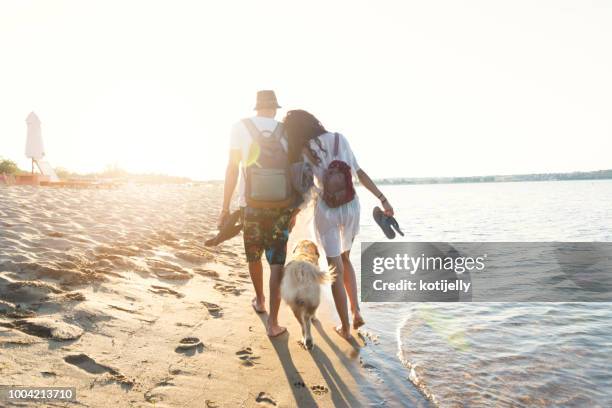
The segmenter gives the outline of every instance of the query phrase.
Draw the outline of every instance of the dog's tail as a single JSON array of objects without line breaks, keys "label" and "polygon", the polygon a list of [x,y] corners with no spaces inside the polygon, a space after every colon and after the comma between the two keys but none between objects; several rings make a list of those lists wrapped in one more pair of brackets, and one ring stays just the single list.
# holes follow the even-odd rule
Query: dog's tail
[{"label": "dog's tail", "polygon": [[326,276],[324,276],[319,279],[321,279],[320,283],[334,283],[338,274],[336,271],[336,266],[334,265],[330,265],[330,267],[329,271],[321,271],[321,273]]},{"label": "dog's tail", "polygon": [[298,282],[305,282],[314,281],[320,284],[333,283],[335,280],[335,274],[330,273],[326,271],[321,270],[318,266],[306,261],[294,260],[285,266],[286,272],[290,264],[291,265],[295,265],[294,274]]},{"label": "dog's tail", "polygon": [[321,284],[334,283],[336,279],[336,275],[331,273],[327,271],[324,271],[319,268],[317,268],[316,272],[316,276],[319,283]]}]

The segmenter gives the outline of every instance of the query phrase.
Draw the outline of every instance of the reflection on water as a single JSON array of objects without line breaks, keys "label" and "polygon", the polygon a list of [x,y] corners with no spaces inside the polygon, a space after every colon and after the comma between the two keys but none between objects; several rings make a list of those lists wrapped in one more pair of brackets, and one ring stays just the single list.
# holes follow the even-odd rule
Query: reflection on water
[{"label": "reflection on water", "polygon": [[[382,303],[363,305],[369,331],[379,336],[378,345],[363,350],[363,358],[378,368],[381,382],[410,381],[436,406],[612,406],[612,372],[609,367],[612,348],[612,308],[610,303],[588,304],[567,303],[427,304]],[[612,181],[570,181],[565,182],[502,183],[406,186],[384,186],[383,190],[394,206],[397,218],[406,233],[406,241],[612,241]],[[359,192],[362,202],[361,241],[384,240],[383,235],[371,218],[371,210],[376,203],[362,188]],[[358,241],[353,252],[353,261],[359,266]],[[402,399],[391,390],[388,402]]]}]

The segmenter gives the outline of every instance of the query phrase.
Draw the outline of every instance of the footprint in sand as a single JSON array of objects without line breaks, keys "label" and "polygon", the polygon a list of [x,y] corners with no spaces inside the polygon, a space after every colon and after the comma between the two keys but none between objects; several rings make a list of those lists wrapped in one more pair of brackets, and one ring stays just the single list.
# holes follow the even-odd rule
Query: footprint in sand
[{"label": "footprint in sand", "polygon": [[185,354],[191,356],[196,354],[196,352],[201,353],[204,349],[204,345],[200,339],[196,337],[187,337],[180,340],[179,345],[175,348],[175,352],[182,354]]},{"label": "footprint in sand", "polygon": [[191,278],[190,274],[180,266],[173,263],[157,259],[147,259],[147,264],[150,270],[158,277],[163,279],[172,280],[187,280]]},{"label": "footprint in sand", "polygon": [[211,261],[211,256],[205,253],[196,253],[184,251],[176,252],[175,255],[177,258],[194,264],[202,264]]},{"label": "footprint in sand", "polygon": [[0,340],[0,348],[24,348],[39,343],[38,341],[32,338],[28,337],[26,338],[20,338],[13,340]]},{"label": "footprint in sand", "polygon": [[79,354],[75,355],[69,355],[64,357],[64,361],[72,365],[76,366],[85,371],[91,374],[104,374],[102,373],[118,374],[118,371],[110,367],[97,363],[96,361],[85,354]]},{"label": "footprint in sand", "polygon": [[[6,301],[0,300],[0,315],[6,316],[6,317],[19,319],[20,318],[34,317],[36,314],[34,311],[23,308],[18,304],[16,305]],[[6,327],[10,327],[10,325],[8,326],[0,324],[0,326]]]},{"label": "footprint in sand", "polygon": [[176,385],[172,382],[173,378],[174,377],[167,377],[155,384],[155,387],[163,387],[174,386]]},{"label": "footprint in sand", "polygon": [[157,403],[162,401],[163,400],[163,396],[158,393],[151,392],[154,390],[147,390],[144,394],[144,400],[148,402],[155,405]]},{"label": "footprint in sand", "polygon": [[220,283],[216,283],[213,288],[225,295],[226,294],[232,294],[236,296],[238,296],[246,289],[240,289],[233,285],[225,285]]},{"label": "footprint in sand", "polygon": [[102,374],[108,377],[102,377],[102,383],[114,382],[119,384],[126,389],[131,389],[136,383],[134,379],[127,378],[127,377],[119,372],[114,368],[97,363],[95,360],[85,354],[78,354],[74,355],[69,355],[64,357],[64,361],[69,364],[73,365],[91,374]]},{"label": "footprint in sand", "polygon": [[205,302],[206,301],[201,301],[201,305],[202,303],[206,308],[209,314],[214,318],[219,318],[223,316],[223,309],[219,306],[213,303]]},{"label": "footprint in sand", "polygon": [[256,364],[258,363],[255,361],[259,359],[259,357],[254,355],[252,349],[249,347],[245,347],[235,353],[241,361],[241,365],[245,366],[246,367],[252,367]]},{"label": "footprint in sand", "polygon": [[82,302],[80,301],[85,301],[86,299],[85,295],[79,292],[68,292],[63,295],[63,299],[67,301],[77,301]]},{"label": "footprint in sand", "polygon": [[46,338],[63,341],[74,340],[78,339],[85,332],[81,328],[64,322],[55,320],[48,318],[33,318],[29,319],[17,320],[10,323],[1,323],[0,326],[16,329],[27,334],[43,338]]},{"label": "footprint in sand", "polygon": [[268,393],[261,391],[256,398],[256,402],[263,404],[275,406],[277,405],[277,403]]},{"label": "footprint in sand", "polygon": [[206,269],[200,268],[195,268],[194,267],[193,272],[199,275],[204,277],[215,278],[219,277],[219,273],[213,270]]},{"label": "footprint in sand", "polygon": [[121,311],[132,314],[136,314],[139,313],[135,310],[130,309],[119,306],[113,305],[114,304],[109,304],[108,306],[109,308]]},{"label": "footprint in sand", "polygon": [[163,390],[159,390],[159,388],[168,387],[173,387],[177,385],[171,381],[175,378],[171,377],[165,377],[155,384],[155,386],[144,393],[144,400],[152,404],[155,404],[164,400],[164,395]]},{"label": "footprint in sand", "polygon": [[182,298],[186,295],[183,294],[166,287],[154,285],[153,284],[149,290],[149,291],[156,294],[163,295],[173,295],[177,297],[178,298]]},{"label": "footprint in sand", "polygon": [[246,274],[238,274],[233,272],[229,274],[229,277],[233,278],[232,282],[240,284],[247,284],[251,283],[250,279],[246,279],[249,278],[249,275],[243,276]]},{"label": "footprint in sand", "polygon": [[310,387],[312,391],[315,395],[323,395],[329,392],[329,390],[326,386],[320,385],[315,385]]},{"label": "footprint in sand", "polygon": [[156,270],[154,273],[158,278],[167,280],[178,281],[183,280],[187,280],[191,279],[191,275],[187,272],[179,272],[171,270]]}]

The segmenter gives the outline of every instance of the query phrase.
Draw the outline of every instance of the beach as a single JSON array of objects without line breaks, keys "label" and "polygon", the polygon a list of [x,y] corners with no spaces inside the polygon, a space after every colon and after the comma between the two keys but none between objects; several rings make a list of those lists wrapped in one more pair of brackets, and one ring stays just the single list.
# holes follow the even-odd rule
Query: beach
[{"label": "beach", "polygon": [[[2,52],[0,143],[0,407],[369,408],[562,408],[612,407],[612,74],[612,18],[611,2],[499,1],[384,2],[216,2],[28,0],[0,2]],[[273,43],[268,61],[261,62],[264,42]]]},{"label": "beach", "polygon": [[[253,295],[240,235],[215,248],[205,248],[204,241],[214,235],[222,188],[219,183],[175,185],[126,185],[110,190],[0,187],[0,385],[76,387],[77,402],[53,403],[48,406],[186,407],[439,406],[606,406],[611,400],[608,366],[612,328],[609,303],[462,303],[456,304],[362,303],[366,325],[347,343],[332,330],[337,321],[329,287],[325,287],[313,334],[315,346],[309,353],[300,346],[301,328],[286,305],[281,305],[280,322],[290,333],[271,340],[265,334],[265,315],[257,315],[249,305]],[[400,204],[396,208],[398,220],[406,233],[405,241],[445,241],[610,241],[609,201],[612,196],[612,182],[564,182],[413,186],[390,186],[385,190]],[[360,243],[383,240],[382,233],[367,215],[376,203],[359,188],[362,208],[361,231],[351,253],[360,280]],[[0,401],[0,406],[41,406],[37,404]]]},{"label": "beach", "polygon": [[[377,394],[377,381],[359,350],[376,345],[370,332],[354,333],[354,340],[348,343],[333,332],[335,321],[329,301],[321,306],[314,331],[315,349],[309,352],[300,347],[301,329],[286,306],[281,306],[280,321],[290,332],[274,340],[265,336],[265,315],[257,315],[250,306],[253,291],[243,254],[240,235],[216,248],[205,248],[204,241],[214,235],[222,188],[221,184],[184,185],[128,185],[109,190],[82,190],[0,186],[0,372],[2,384],[38,387],[76,387],[78,405],[91,407],[112,406],[200,407],[271,406],[352,406],[384,402],[385,397]],[[413,399],[414,405],[427,404],[413,389],[402,404]],[[390,400],[384,405],[393,406],[400,402]],[[24,404],[4,401],[7,406]]]}]

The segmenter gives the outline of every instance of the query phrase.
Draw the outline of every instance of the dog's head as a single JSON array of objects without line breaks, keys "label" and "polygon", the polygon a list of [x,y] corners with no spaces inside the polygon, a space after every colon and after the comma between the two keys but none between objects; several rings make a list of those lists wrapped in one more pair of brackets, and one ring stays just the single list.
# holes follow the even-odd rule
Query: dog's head
[{"label": "dog's head", "polygon": [[307,260],[315,265],[318,264],[319,256],[317,245],[313,242],[309,240],[300,240],[295,246],[293,250],[294,259],[298,259]]}]

